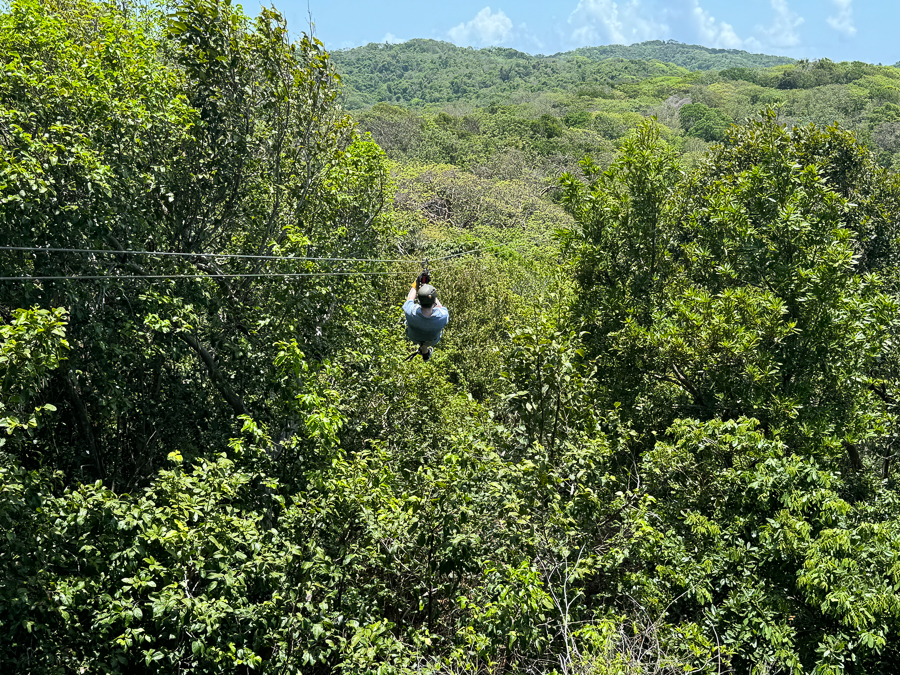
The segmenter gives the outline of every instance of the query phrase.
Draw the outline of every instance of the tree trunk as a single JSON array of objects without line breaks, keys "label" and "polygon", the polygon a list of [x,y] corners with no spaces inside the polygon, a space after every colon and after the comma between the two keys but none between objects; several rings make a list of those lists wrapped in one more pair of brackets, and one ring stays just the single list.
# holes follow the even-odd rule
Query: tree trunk
[{"label": "tree trunk", "polygon": [[74,411],[77,421],[96,467],[98,474],[98,478],[105,478],[97,445],[92,430],[90,421],[87,410],[75,385],[71,378],[71,374],[67,372],[63,379],[65,386],[67,395]]},{"label": "tree trunk", "polygon": [[212,356],[199,342],[194,336],[186,333],[179,333],[178,336],[192,348],[200,357],[206,365],[214,385],[219,392],[232,408],[236,415],[250,415],[241,398],[233,392],[219,369],[216,365]]}]

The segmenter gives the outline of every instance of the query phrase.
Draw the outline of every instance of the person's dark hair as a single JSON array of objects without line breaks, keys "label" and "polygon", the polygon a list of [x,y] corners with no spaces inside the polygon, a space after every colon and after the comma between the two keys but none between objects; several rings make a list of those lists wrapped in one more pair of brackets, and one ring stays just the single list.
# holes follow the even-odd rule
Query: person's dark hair
[{"label": "person's dark hair", "polygon": [[437,292],[435,288],[429,284],[424,284],[418,289],[417,296],[418,301],[421,307],[428,308],[434,306],[437,296]]}]

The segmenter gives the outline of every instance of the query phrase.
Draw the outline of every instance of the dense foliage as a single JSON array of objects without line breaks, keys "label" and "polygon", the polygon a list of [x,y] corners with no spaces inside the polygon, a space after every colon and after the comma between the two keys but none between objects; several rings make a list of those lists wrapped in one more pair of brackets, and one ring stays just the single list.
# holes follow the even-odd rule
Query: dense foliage
[{"label": "dense foliage", "polygon": [[[399,45],[373,45],[336,53],[336,65],[344,77],[344,102],[361,124],[392,158],[447,162],[472,167],[501,149],[526,151],[532,164],[546,164],[546,157],[556,157],[554,166],[543,175],[558,175],[559,163],[589,154],[607,166],[623,138],[642,118],[656,117],[686,164],[695,165],[710,143],[722,141],[729,126],[755,116],[763,107],[776,106],[780,122],[789,126],[812,123],[825,127],[835,122],[852,131],[877,154],[880,165],[900,167],[900,68],[853,62],[837,64],[827,59],[773,65],[763,59],[737,66],[729,55],[714,54],[717,66],[694,70],[691,65],[669,60],[660,52],[659,60],[627,60],[622,56],[591,58],[593,51],[614,55],[620,47],[597,47],[552,57],[534,57],[505,49],[465,50],[432,41],[413,40]],[[641,50],[654,42],[620,49]]]},{"label": "dense foliage", "polygon": [[626,46],[622,45],[604,45],[579,48],[567,54],[583,56],[595,60],[615,59],[638,60],[651,60],[674,64],[692,71],[717,70],[728,68],[759,68],[791,63],[795,60],[786,57],[749,53],[743,50],[704,47],[699,45],[689,45],[673,40],[653,40]]},{"label": "dense foliage", "polygon": [[[828,62],[695,74],[656,64],[667,76],[534,93],[529,99],[424,111],[381,103],[351,118],[340,108],[341,80],[322,44],[304,35],[294,44],[274,9],[252,20],[223,0],[182,0],[166,8],[85,0],[13,0],[0,14],[0,536],[0,671],[20,673],[579,673],[888,673],[900,654],[900,501],[896,441],[900,394],[899,176],[890,167],[900,109],[893,98],[894,69]],[[408,361],[399,305],[425,257],[452,319],[432,359]],[[842,91],[857,96],[856,136],[827,118]],[[798,124],[800,108],[826,125]]]},{"label": "dense foliage", "polygon": [[348,107],[352,109],[383,102],[417,105],[463,100],[480,104],[521,92],[537,92],[560,88],[571,88],[587,84],[597,86],[711,69],[768,67],[793,62],[790,58],[752,54],[738,50],[711,49],[669,41],[653,41],[627,46],[619,45],[583,48],[551,56],[533,56],[513,49],[497,47],[475,50],[433,40],[414,39],[398,44],[376,44],[335,52],[333,56],[340,72],[346,76],[345,96]]}]

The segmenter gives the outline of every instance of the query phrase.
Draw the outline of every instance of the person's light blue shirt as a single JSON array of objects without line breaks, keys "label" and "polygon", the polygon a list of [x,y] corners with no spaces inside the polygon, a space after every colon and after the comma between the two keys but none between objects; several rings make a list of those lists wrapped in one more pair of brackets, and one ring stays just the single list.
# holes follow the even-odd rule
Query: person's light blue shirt
[{"label": "person's light blue shirt", "polygon": [[412,341],[418,343],[424,342],[433,345],[439,341],[443,330],[449,319],[449,310],[443,306],[434,308],[431,316],[427,317],[422,314],[422,308],[412,300],[407,300],[403,306],[407,324],[406,335]]}]

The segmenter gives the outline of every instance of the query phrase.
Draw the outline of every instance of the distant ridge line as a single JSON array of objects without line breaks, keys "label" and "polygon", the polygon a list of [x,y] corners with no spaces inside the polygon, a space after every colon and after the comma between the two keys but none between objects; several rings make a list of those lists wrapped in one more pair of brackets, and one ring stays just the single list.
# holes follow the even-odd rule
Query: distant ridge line
[{"label": "distant ridge line", "polygon": [[723,70],[731,68],[756,69],[794,64],[795,60],[790,58],[656,40],[627,46],[619,45],[585,47],[548,56],[535,56],[507,47],[470,48],[432,39],[413,39],[402,43],[379,43],[331,52],[334,63],[342,78],[345,107],[350,110],[365,108],[380,102],[417,106],[463,100],[476,105],[484,105],[493,100],[504,100],[515,93],[577,88],[581,85],[604,87],[667,76],[682,77],[692,72]]},{"label": "distant ridge line", "polygon": [[[427,51],[434,51],[434,47],[438,47],[442,52],[456,52],[483,53],[541,60],[554,59],[585,55],[593,60],[605,60],[619,58],[630,60],[660,60],[694,70],[718,69],[738,65],[745,67],[770,67],[774,65],[786,65],[796,63],[797,59],[785,56],[771,55],[738,49],[716,48],[670,40],[653,40],[627,45],[615,44],[580,47],[572,50],[550,54],[531,54],[509,47],[492,46],[480,48],[461,47],[450,42],[426,38],[414,38],[403,42],[389,43],[370,43],[366,45],[330,51],[341,61],[341,55],[349,55],[365,50],[401,50],[416,47],[425,47]],[[651,54],[655,50],[663,54],[676,56],[701,52],[714,57],[723,55],[737,57],[753,63],[719,65],[714,64],[702,67],[690,67],[676,60],[667,60]]]}]

